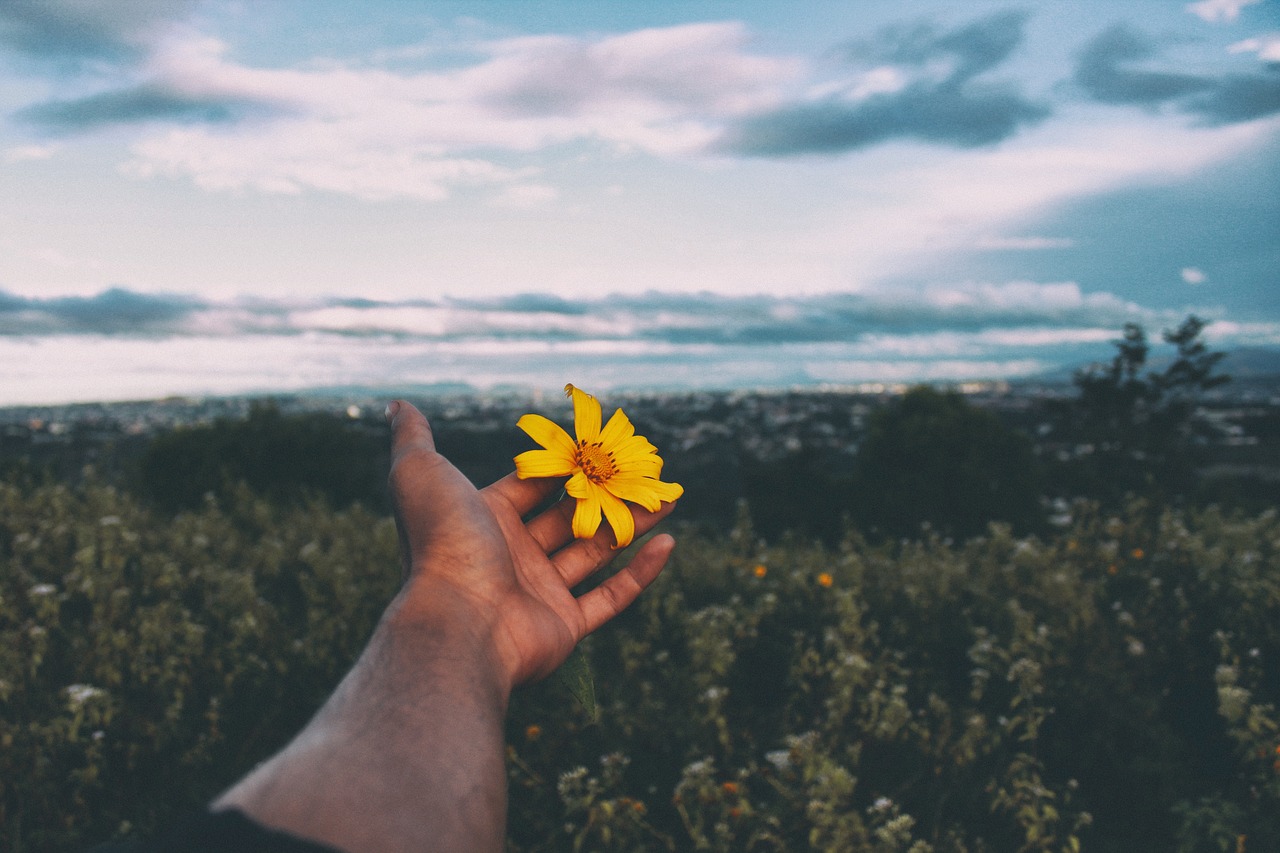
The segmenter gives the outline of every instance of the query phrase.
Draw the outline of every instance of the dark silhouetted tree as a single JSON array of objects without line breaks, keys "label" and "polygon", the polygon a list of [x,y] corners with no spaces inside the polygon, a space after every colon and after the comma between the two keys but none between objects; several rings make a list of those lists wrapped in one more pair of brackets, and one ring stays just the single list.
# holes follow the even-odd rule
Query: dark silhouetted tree
[{"label": "dark silhouetted tree", "polygon": [[1029,437],[1005,425],[995,413],[973,406],[962,395],[919,386],[872,415],[854,467],[855,492],[852,500],[855,521],[869,534],[902,537],[917,535],[925,522],[946,536],[965,537],[981,534],[991,521],[1007,521],[1022,531],[1034,528],[1042,522],[1040,469]]},{"label": "dark silhouetted tree", "polygon": [[336,507],[358,502],[380,509],[385,505],[386,432],[364,428],[349,420],[325,414],[283,414],[272,404],[255,405],[244,420],[219,419],[212,424],[180,428],[156,437],[140,458],[135,479],[137,490],[168,510],[197,508],[208,492],[225,498],[238,483],[245,483],[256,493],[285,503],[320,496]]},{"label": "dark silhouetted tree", "polygon": [[1057,409],[1054,439],[1071,444],[1070,458],[1055,477],[1061,490],[1113,503],[1132,493],[1164,499],[1188,495],[1194,487],[1195,444],[1203,437],[1203,423],[1195,416],[1203,393],[1230,380],[1228,376],[1214,372],[1226,354],[1209,350],[1201,338],[1205,323],[1192,314],[1174,330],[1165,330],[1163,340],[1176,348],[1173,357],[1161,371],[1148,367],[1150,348],[1143,327],[1134,323],[1125,324],[1122,338],[1114,342],[1117,352],[1109,364],[1093,365],[1078,372],[1074,379],[1079,397]]}]

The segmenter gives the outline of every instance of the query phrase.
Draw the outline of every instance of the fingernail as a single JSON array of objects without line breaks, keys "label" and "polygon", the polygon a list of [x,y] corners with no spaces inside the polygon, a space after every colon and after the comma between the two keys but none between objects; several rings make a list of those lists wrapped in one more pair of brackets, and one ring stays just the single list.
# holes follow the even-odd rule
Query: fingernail
[{"label": "fingernail", "polygon": [[399,410],[400,406],[399,401],[392,400],[386,407],[384,414],[384,416],[388,423],[392,421]]}]

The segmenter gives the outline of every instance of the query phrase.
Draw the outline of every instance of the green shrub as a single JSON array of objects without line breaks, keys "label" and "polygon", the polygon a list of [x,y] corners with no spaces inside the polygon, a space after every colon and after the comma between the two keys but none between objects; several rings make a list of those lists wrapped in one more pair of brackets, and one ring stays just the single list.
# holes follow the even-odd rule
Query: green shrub
[{"label": "green shrub", "polygon": [[[594,723],[554,678],[514,696],[508,731],[511,850],[984,851],[1280,849],[1280,618],[1280,521],[1274,512],[1255,517],[1165,512],[1136,501],[1114,516],[1079,506],[1070,525],[1048,539],[1018,537],[999,525],[960,546],[933,539],[872,546],[852,535],[834,549],[792,539],[762,543],[744,522],[726,535],[684,534],[670,568],[632,609],[584,644],[595,674],[600,720]],[[278,747],[300,727],[352,662],[399,580],[394,525],[357,508],[333,510],[318,502],[281,509],[241,489],[170,519],[105,486],[72,490],[57,486],[0,486],[0,848],[13,851],[78,850],[108,838],[150,833],[181,810],[198,806]]]},{"label": "green shrub", "polygon": [[73,492],[58,485],[24,490],[0,485],[0,850],[73,850],[114,836],[152,832],[180,810],[198,806],[278,747],[305,721],[351,664],[398,579],[394,525],[356,509],[337,514],[317,504],[284,512],[242,491],[224,508],[214,505],[171,519],[157,516],[109,488],[93,486]]}]

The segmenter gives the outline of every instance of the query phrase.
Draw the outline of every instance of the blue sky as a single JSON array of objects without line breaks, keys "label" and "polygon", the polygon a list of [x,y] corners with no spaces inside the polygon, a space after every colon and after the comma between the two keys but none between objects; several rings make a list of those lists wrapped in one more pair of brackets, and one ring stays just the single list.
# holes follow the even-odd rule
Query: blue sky
[{"label": "blue sky", "polygon": [[[1196,310],[1222,344],[1280,344],[1280,175],[1280,1],[991,2],[337,2],[333,0],[8,0],[0,6],[0,350],[14,402],[58,383],[39,369],[57,340],[62,375],[92,361],[103,382],[66,388],[71,397],[211,389],[195,372],[153,385],[134,380],[167,345],[216,361],[222,343],[324,333],[338,339],[472,336],[475,347],[518,330],[580,340],[686,343],[675,331],[710,310],[726,317],[721,343],[851,340],[863,347],[905,334],[919,347],[964,335],[1101,345],[1129,319],[1157,330]],[[459,300],[491,310],[490,319],[473,326]],[[609,309],[615,295],[641,301],[630,315]],[[1029,349],[1005,360],[1025,373],[1036,359]]]}]

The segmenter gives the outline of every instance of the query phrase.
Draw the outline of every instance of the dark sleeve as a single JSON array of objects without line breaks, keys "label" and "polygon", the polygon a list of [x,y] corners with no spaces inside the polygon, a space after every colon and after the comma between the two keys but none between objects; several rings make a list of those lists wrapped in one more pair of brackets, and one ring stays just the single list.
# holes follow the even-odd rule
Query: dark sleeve
[{"label": "dark sleeve", "polygon": [[265,827],[257,823],[238,810],[223,810],[215,812],[205,811],[191,813],[178,821],[159,837],[145,842],[109,842],[93,848],[89,853],[209,853],[342,853],[336,848],[301,839],[290,834]]}]

